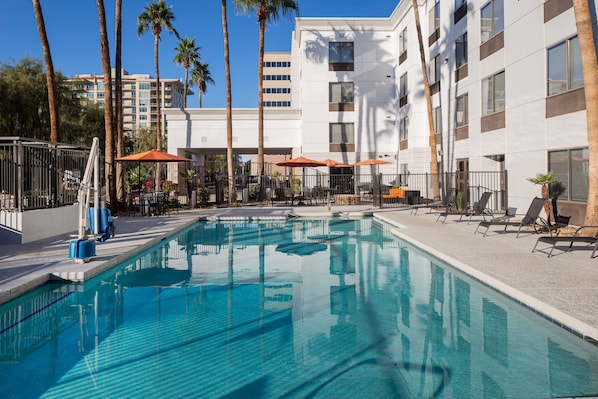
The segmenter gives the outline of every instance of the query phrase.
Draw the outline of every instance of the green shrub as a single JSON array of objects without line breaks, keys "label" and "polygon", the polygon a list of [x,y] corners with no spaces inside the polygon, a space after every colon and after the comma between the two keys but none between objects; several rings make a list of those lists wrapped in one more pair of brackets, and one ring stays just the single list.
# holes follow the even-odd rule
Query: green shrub
[{"label": "green shrub", "polygon": [[198,206],[201,208],[206,208],[209,204],[209,189],[205,187],[198,188],[197,195]]}]

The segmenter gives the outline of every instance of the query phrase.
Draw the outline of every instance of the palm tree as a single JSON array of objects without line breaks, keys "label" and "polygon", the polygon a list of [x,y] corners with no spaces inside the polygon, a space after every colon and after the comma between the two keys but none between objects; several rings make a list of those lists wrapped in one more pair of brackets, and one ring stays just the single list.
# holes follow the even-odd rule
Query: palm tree
[{"label": "palm tree", "polygon": [[527,178],[527,180],[533,183],[541,186],[541,196],[545,199],[544,206],[545,214],[546,212],[548,222],[550,222],[550,209],[549,192],[550,194],[549,185],[560,182],[557,178],[555,178],[552,171],[545,174],[539,173],[533,178]]},{"label": "palm tree", "polygon": [[228,183],[228,194],[229,205],[235,202],[237,196],[233,197],[235,190],[234,179],[233,156],[232,143],[233,139],[232,130],[232,98],[231,87],[230,64],[229,41],[228,34],[227,13],[226,0],[221,0],[222,20],[224,47],[225,73],[226,79],[226,110],[227,132],[227,161]]},{"label": "palm tree", "polygon": [[190,85],[192,85],[197,81],[198,91],[199,107],[202,108],[202,96],[206,93],[207,89],[207,83],[214,84],[214,81],[209,70],[209,64],[198,61],[193,64],[193,68],[191,74]]},{"label": "palm tree", "polygon": [[[178,34],[171,23],[175,18],[171,10],[172,7],[167,5],[164,0],[160,0],[157,2],[153,2],[145,6],[144,11],[138,16],[137,23],[137,35],[139,37],[150,29],[154,36],[154,63],[156,75],[156,130],[157,132],[156,149],[162,151],[161,116],[161,91],[159,73],[159,42],[161,37],[161,33],[163,28],[170,32],[174,32],[178,38]],[[161,177],[160,164],[156,164],[156,190],[160,191],[160,183]]]},{"label": "palm tree", "polygon": [[188,86],[189,68],[193,63],[193,65],[201,59],[199,52],[200,48],[196,46],[195,39],[190,39],[187,37],[183,38],[179,38],[178,47],[175,48],[176,54],[174,58],[174,62],[178,64],[183,66],[185,70],[184,87],[183,108],[187,108],[187,96]]},{"label": "palm tree", "polygon": [[598,66],[596,50],[593,35],[598,32],[593,32],[591,14],[588,0],[573,0],[574,10],[580,49],[584,84],[584,90],[586,109],[587,132],[589,155],[589,165],[588,172],[589,186],[584,224],[587,225],[598,225]]},{"label": "palm tree", "polygon": [[55,76],[49,43],[46,32],[42,8],[39,0],[33,0],[33,4],[36,21],[42,47],[46,69],[47,90],[50,121],[50,141],[54,142],[58,142],[60,138],[59,130],[60,126],[59,118],[57,93]]},{"label": "palm tree", "polygon": [[105,102],[104,107],[105,129],[105,178],[107,186],[106,195],[106,201],[111,203],[111,212],[116,213],[118,209],[116,194],[116,188],[114,181],[116,177],[113,170],[114,160],[114,142],[113,119],[112,84],[110,55],[106,25],[106,17],[104,4],[103,0],[96,0],[99,21],[100,35],[100,45],[104,82],[104,96]]},{"label": "palm tree", "polygon": [[[115,108],[117,146],[116,153],[118,158],[124,156],[124,121],[122,103],[122,0],[116,0],[115,7],[116,48],[115,55],[115,87],[116,99]],[[116,185],[117,199],[123,203],[125,199],[124,180],[124,165],[120,162],[116,164]]]},{"label": "palm tree", "polygon": [[298,5],[296,1],[292,0],[234,0],[235,4],[239,10],[248,13],[255,9],[259,26],[259,44],[258,67],[258,167],[258,171],[260,191],[260,201],[264,198],[265,185],[260,181],[265,174],[264,165],[264,125],[263,84],[263,67],[265,30],[267,23],[277,21],[281,12],[283,16],[290,17],[299,13]]},{"label": "palm tree", "polygon": [[412,0],[412,4],[414,15],[419,46],[424,88],[428,114],[429,134],[429,142],[431,158],[432,191],[435,201],[440,200],[439,179],[436,136],[431,98],[431,93],[429,85],[429,81],[426,64],[424,47],[423,42],[417,0]]}]

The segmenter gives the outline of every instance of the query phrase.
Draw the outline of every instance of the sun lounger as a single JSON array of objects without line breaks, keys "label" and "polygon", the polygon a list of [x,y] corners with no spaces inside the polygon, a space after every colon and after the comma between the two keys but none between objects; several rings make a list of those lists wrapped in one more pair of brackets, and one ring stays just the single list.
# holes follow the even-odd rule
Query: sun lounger
[{"label": "sun lounger", "polygon": [[411,215],[415,216],[420,208],[429,208],[430,212],[434,209],[440,209],[448,210],[457,208],[453,202],[453,198],[455,194],[455,188],[449,188],[446,193],[444,197],[441,201],[436,201],[429,203],[415,205],[411,207]]},{"label": "sun lounger", "polygon": [[539,197],[535,197],[525,215],[519,220],[513,220],[518,215],[505,215],[499,218],[495,218],[491,220],[485,220],[479,223],[474,233],[475,235],[481,227],[486,227],[483,236],[485,237],[488,231],[491,226],[499,226],[504,227],[505,232],[508,226],[518,227],[517,238],[518,238],[523,227],[533,227],[535,232],[538,232],[538,226],[540,229],[549,228],[547,221],[539,216],[544,207],[545,200]]},{"label": "sun lounger", "polygon": [[438,215],[436,222],[442,217],[443,219],[442,223],[444,224],[446,220],[449,215],[460,215],[459,221],[461,221],[464,216],[469,217],[468,224],[473,216],[482,216],[486,221],[486,216],[492,216],[492,212],[486,207],[493,192],[488,191],[481,194],[479,201],[475,202],[473,207],[471,209],[461,210],[462,211],[457,210],[455,211],[448,209]]},{"label": "sun lounger", "polygon": [[[590,258],[594,258],[598,247],[598,226],[581,226],[574,232],[573,236],[550,235],[546,236],[542,236],[538,238],[532,250],[532,252],[538,251],[545,252],[537,249],[538,244],[542,243],[551,245],[550,249],[547,255],[551,257],[553,251],[559,243],[568,244],[567,251],[571,251],[574,244],[586,244],[585,247],[593,248]],[[590,236],[581,235],[584,229],[595,229],[594,234]]]}]

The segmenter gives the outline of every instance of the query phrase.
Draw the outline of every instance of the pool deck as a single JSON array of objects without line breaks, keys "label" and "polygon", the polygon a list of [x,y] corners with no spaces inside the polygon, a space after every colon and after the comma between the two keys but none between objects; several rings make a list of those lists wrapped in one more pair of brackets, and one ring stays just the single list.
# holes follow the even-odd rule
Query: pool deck
[{"label": "pool deck", "polygon": [[352,216],[373,215],[395,226],[394,234],[422,248],[486,284],[502,292],[541,314],[590,341],[598,342],[598,258],[590,259],[591,250],[580,249],[565,253],[557,247],[550,259],[542,252],[531,253],[538,235],[526,230],[516,239],[516,229],[510,227],[506,233],[500,233],[501,228],[490,228],[487,237],[474,233],[481,218],[476,218],[469,224],[465,221],[459,222],[458,217],[448,217],[446,224],[436,223],[436,216],[422,208],[415,217],[408,210],[386,209],[374,209],[367,206],[332,206],[329,211],[326,206],[282,207],[253,207],[184,211],[172,215],[156,217],[122,216],[116,220],[116,237],[96,245],[96,255],[91,262],[78,263],[68,257],[69,242],[75,239],[71,236],[61,236],[22,245],[0,245],[0,303],[4,303],[46,282],[51,278],[61,278],[77,281],[87,280],[135,253],[205,216],[234,217],[284,217],[290,214],[302,217],[323,217],[335,215]]}]

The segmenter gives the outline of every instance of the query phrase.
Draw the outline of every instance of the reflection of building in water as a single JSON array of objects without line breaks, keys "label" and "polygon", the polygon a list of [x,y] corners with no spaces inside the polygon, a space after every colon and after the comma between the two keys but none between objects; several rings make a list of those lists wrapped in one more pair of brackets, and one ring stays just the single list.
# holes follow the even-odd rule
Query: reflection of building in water
[{"label": "reflection of building in water", "polygon": [[[587,393],[591,390],[598,361],[597,352],[571,340],[570,333],[552,328],[548,322],[528,312],[513,312],[514,304],[452,269],[445,268],[419,250],[391,238],[373,224],[372,219],[346,220],[338,218],[290,224],[245,222],[199,223],[160,246],[143,253],[88,284],[51,287],[21,302],[3,306],[0,312],[0,373],[5,381],[34,368],[47,375],[47,384],[53,384],[56,372],[84,367],[96,379],[97,366],[129,354],[104,353],[107,347],[134,351],[136,361],[158,355],[164,364],[168,358],[162,351],[185,346],[185,351],[176,353],[177,363],[191,352],[193,365],[199,352],[207,361],[192,372],[218,382],[228,373],[205,374],[208,362],[218,369],[267,369],[270,362],[293,376],[307,374],[312,370],[335,370],[318,379],[327,383],[337,375],[344,377],[326,386],[337,387],[356,378],[369,384],[401,383],[400,388],[413,396],[434,397],[434,389],[442,387],[445,398],[473,397],[483,391],[512,398],[529,388],[519,375],[524,375],[546,391],[529,393],[535,397],[555,397],[567,395],[575,385]],[[303,245],[304,251],[282,252],[276,249],[283,243]],[[7,388],[2,395],[18,394],[17,388]],[[63,356],[69,349],[80,356]],[[41,396],[47,386],[30,396]],[[184,336],[184,346],[175,340]],[[130,325],[139,330],[129,334]],[[0,390],[9,383],[0,382]]]}]

